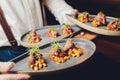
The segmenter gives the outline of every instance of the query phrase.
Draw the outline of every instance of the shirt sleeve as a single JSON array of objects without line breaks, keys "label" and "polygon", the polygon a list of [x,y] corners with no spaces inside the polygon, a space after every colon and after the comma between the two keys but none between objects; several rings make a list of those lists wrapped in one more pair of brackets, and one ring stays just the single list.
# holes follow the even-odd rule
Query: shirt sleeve
[{"label": "shirt sleeve", "polygon": [[59,21],[60,24],[67,23],[69,22],[65,16],[65,14],[72,14],[73,8],[69,5],[63,0],[44,0],[44,3],[55,17],[56,17],[56,20]]}]

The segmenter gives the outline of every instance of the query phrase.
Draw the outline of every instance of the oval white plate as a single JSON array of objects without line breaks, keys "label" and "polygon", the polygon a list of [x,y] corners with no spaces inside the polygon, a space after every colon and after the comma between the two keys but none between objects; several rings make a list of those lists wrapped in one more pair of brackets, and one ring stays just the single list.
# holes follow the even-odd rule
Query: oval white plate
[{"label": "oval white plate", "polygon": [[[75,25],[71,25],[71,26],[73,30],[73,34],[67,35],[62,35],[61,30],[62,25],[54,25],[52,26],[46,26],[42,28],[36,30],[36,33],[41,36],[42,40],[40,42],[32,44],[27,43],[27,42],[26,38],[27,40],[26,36],[30,31],[26,33],[21,37],[21,41],[20,42],[22,46],[27,47],[34,47],[39,46],[37,47],[42,46],[48,43],[58,40],[68,37],[75,34],[77,32],[83,29],[81,29],[81,28]],[[47,35],[48,28],[52,28],[51,27],[55,28],[59,33],[61,35],[56,38],[49,38]]]},{"label": "oval white plate", "polygon": [[[83,23],[79,21],[72,15],[70,15],[66,14],[67,19],[69,20],[80,27],[89,31],[103,35],[112,36],[120,36],[120,31],[111,31],[106,29],[106,26],[94,27],[92,26],[90,22],[86,23]],[[109,22],[114,19],[116,18],[110,17],[107,16],[107,18],[106,16],[107,20],[106,18],[107,22]],[[89,16],[95,17],[95,15],[91,15]]]},{"label": "oval white plate", "polygon": [[[76,43],[76,46],[80,46],[83,52],[83,53],[84,54],[79,57],[71,58],[65,62],[63,63],[59,63],[59,64],[54,62],[49,59],[49,55],[48,53],[50,49],[50,44],[47,44],[42,47],[40,47],[41,51],[41,54],[43,54],[43,56],[45,59],[47,63],[47,67],[45,67],[38,71],[35,71],[28,68],[28,63],[27,61],[28,55],[27,55],[28,53],[23,54],[19,56],[12,60],[9,60],[15,62],[16,64],[16,65],[11,71],[19,73],[25,73],[29,74],[34,75],[52,72],[64,70],[75,66],[78,65],[79,65],[89,59],[94,53],[96,49],[96,48],[95,44],[91,41],[83,39],[73,38],[72,41]],[[62,47],[65,43],[66,41],[64,38],[63,40],[57,41]]]}]

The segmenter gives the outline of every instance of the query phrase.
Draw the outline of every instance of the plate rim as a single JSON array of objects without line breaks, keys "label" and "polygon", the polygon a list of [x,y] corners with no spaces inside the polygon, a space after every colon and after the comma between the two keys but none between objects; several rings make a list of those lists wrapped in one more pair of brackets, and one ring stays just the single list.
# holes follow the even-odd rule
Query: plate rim
[{"label": "plate rim", "polygon": [[[91,26],[78,21],[78,20],[70,16],[74,16],[72,15],[66,14],[66,18],[80,27],[89,31],[103,35],[112,36],[120,36],[120,31],[112,31],[103,29],[96,27]],[[107,18],[111,19],[115,19],[115,17],[111,17],[107,16]],[[93,16],[95,16],[94,14]]]}]

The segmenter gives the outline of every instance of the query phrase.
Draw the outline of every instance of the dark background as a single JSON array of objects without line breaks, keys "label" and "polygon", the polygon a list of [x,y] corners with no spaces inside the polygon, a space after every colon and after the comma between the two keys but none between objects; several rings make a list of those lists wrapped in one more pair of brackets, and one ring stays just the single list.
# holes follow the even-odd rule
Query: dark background
[{"label": "dark background", "polygon": [[[98,52],[94,52],[96,53],[89,59],[83,63],[75,67],[59,72],[54,73],[46,74],[35,76],[32,77],[32,80],[120,80],[120,62],[117,61],[113,59],[108,56]],[[118,0],[67,0],[65,1],[73,7],[73,8],[77,9],[81,12],[86,11],[90,13],[91,14],[96,14],[101,11],[105,13],[108,16],[116,17],[120,17],[120,1]],[[56,22],[54,17],[46,8],[45,12],[46,10],[46,18],[49,25],[53,25],[58,24],[57,20]],[[118,53],[120,53],[119,51]],[[109,54],[108,52],[107,54]],[[117,1],[119,2],[116,2]]]},{"label": "dark background", "polygon": [[[81,12],[86,11],[90,13],[91,14],[96,14],[101,11],[108,16],[114,17],[118,17],[116,18],[120,17],[120,0],[64,0],[75,9],[77,9]],[[46,14],[46,19],[49,25],[58,24],[58,23],[55,19],[53,15],[51,14],[47,8],[45,8]]]}]

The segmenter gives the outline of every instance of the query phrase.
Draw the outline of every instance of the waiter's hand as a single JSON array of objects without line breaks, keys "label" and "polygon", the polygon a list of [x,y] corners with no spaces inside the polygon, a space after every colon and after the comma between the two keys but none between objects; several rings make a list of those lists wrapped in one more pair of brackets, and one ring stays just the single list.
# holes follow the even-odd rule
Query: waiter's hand
[{"label": "waiter's hand", "polygon": [[[0,74],[0,80],[27,80],[31,77],[29,75],[25,74]],[[14,67],[14,63],[12,62],[0,62],[0,73],[6,73],[11,69]]]},{"label": "waiter's hand", "polygon": [[[76,9],[75,9],[70,13],[75,16],[80,12]],[[68,20],[66,22],[71,25],[74,25],[74,23],[73,23]]]},{"label": "waiter's hand", "polygon": [[76,15],[80,12],[76,9],[74,9],[72,12],[73,15]]}]

